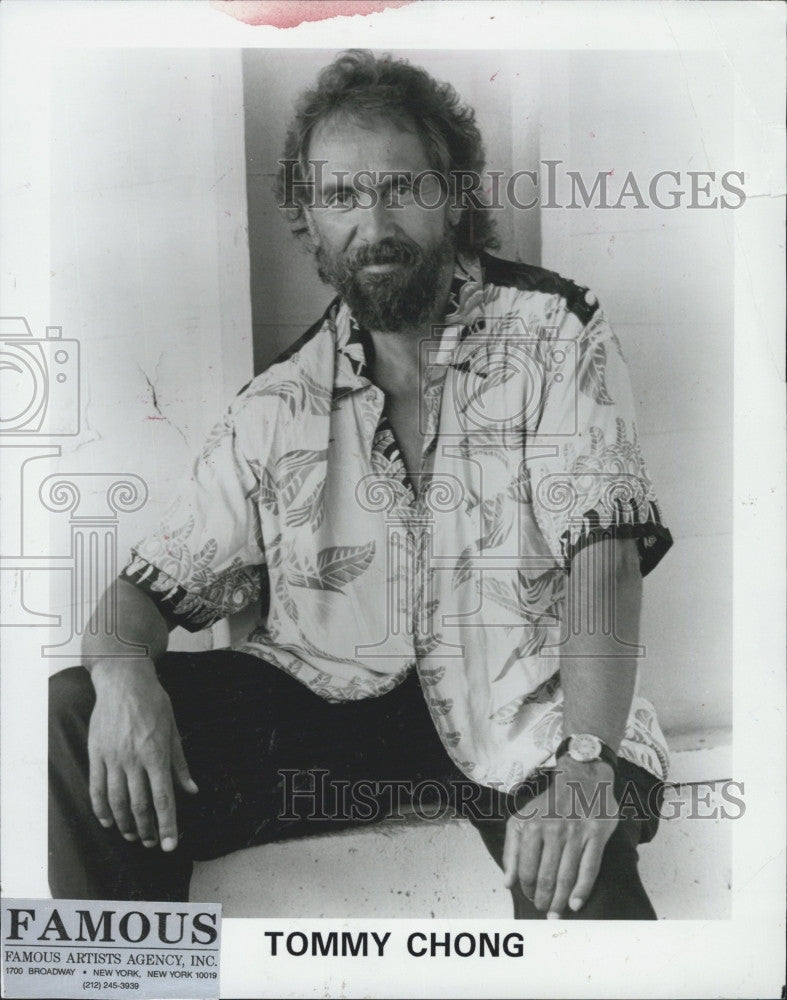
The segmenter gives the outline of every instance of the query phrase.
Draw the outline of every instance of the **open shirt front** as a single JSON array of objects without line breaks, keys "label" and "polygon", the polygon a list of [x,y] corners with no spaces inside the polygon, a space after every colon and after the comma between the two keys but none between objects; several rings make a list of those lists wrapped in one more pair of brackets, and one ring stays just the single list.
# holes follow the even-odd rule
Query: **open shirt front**
[{"label": "open shirt front", "polygon": [[[177,499],[156,531],[136,546],[122,576],[149,593],[167,619],[195,631],[258,601],[263,617],[241,648],[290,673],[330,702],[380,696],[417,668],[432,719],[449,754],[464,773],[482,784],[515,785],[550,760],[563,734],[559,646],[568,626],[566,583],[571,558],[583,546],[608,537],[634,538],[644,576],[672,545],[640,453],[631,390],[621,348],[592,292],[546,270],[487,256],[457,259],[444,326],[421,345],[423,458],[420,472],[409,477],[384,412],[385,396],[367,377],[371,339],[338,298],[299,342],[244,389],[210,435]],[[635,695],[620,754],[659,777],[666,778],[667,750],[652,705]]]}]

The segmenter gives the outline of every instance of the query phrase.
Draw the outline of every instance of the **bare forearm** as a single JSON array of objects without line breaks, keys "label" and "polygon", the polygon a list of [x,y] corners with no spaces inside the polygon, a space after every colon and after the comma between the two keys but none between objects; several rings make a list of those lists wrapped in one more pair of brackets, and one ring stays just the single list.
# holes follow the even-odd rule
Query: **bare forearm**
[{"label": "bare forearm", "polygon": [[[121,661],[117,654],[124,653],[124,659],[128,662],[129,647],[118,642],[117,638],[103,634],[105,630],[95,626],[98,621],[113,619],[118,622],[117,633],[124,641],[140,646],[139,657],[155,661],[166,651],[168,640],[168,626],[152,600],[135,586],[123,580],[117,580],[114,593],[111,588],[103,595],[95,610],[83,642],[83,664],[90,672],[99,663],[109,661]],[[116,603],[115,615],[108,616],[108,605],[113,599]]]},{"label": "bare forearm", "polygon": [[[569,584],[575,609],[573,619],[578,625],[576,631],[572,629],[561,651],[561,681],[564,693],[564,733],[593,733],[617,751],[624,732],[636,684],[637,658],[620,654],[626,650],[621,643],[635,644],[638,640],[642,585],[635,543],[629,539],[616,539],[589,545],[573,559]],[[601,546],[608,546],[602,559]]]},{"label": "bare forearm", "polygon": [[[140,840],[149,849],[159,844],[164,851],[173,851],[179,842],[174,787],[195,795],[198,789],[189,773],[170,700],[158,679],[154,661],[167,650],[168,626],[151,599],[131,584],[118,580],[114,594],[111,588],[99,602],[83,645],[84,662],[90,673],[97,696],[88,734],[91,803],[97,819],[105,828],[115,823],[127,841]],[[138,654],[129,656],[130,649],[94,626],[116,601],[116,617],[103,620],[117,620],[119,637],[140,647]]]}]

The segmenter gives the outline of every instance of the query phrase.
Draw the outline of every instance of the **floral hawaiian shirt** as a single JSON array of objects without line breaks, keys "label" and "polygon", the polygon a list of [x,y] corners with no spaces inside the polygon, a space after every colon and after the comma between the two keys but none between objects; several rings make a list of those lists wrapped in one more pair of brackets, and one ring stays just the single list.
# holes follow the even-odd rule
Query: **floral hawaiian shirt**
[{"label": "floral hawaiian shirt", "polygon": [[[338,298],[299,342],[243,389],[210,435],[183,489],[156,532],[137,545],[122,575],[151,594],[167,619],[195,631],[253,603],[261,607],[261,620],[241,648],[292,674],[320,696],[335,702],[381,695],[416,669],[436,728],[450,756],[464,773],[482,784],[515,785],[551,759],[563,733],[559,651],[571,618],[566,584],[571,557],[582,547],[612,535],[635,539],[643,575],[652,570],[672,543],[641,456],[627,371],[621,348],[592,292],[545,270],[487,256],[457,259],[445,322],[421,345],[423,461],[420,472],[409,477],[384,412],[385,396],[367,377],[372,340]],[[667,749],[652,705],[636,694],[619,753],[659,777],[667,777]]]}]

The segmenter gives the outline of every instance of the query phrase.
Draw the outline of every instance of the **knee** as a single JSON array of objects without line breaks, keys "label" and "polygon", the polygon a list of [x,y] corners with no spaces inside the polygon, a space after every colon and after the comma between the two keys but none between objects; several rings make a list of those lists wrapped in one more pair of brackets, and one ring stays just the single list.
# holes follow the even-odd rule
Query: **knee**
[{"label": "knee", "polygon": [[629,828],[632,821],[625,821],[618,824],[605,849],[600,871],[593,890],[586,905],[576,916],[580,919],[628,920],[655,920],[656,915],[640,878],[638,867],[638,855],[636,847],[635,830]]}]

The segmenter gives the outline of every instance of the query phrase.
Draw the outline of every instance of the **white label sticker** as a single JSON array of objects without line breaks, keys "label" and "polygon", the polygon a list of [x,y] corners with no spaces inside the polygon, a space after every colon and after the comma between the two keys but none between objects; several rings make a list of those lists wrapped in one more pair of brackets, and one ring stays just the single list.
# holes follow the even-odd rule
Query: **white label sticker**
[{"label": "white label sticker", "polygon": [[220,904],[20,899],[2,900],[2,944],[3,996],[10,998],[66,998],[100,996],[107,998],[139,997],[154,1000],[184,1000],[188,998],[218,998],[221,919]]}]

